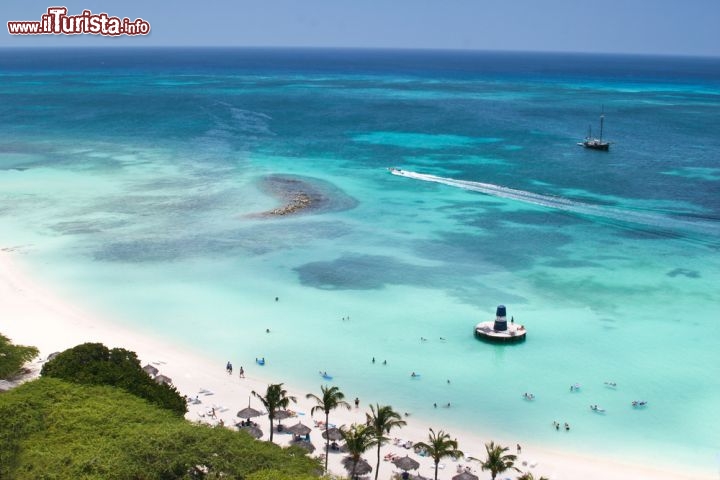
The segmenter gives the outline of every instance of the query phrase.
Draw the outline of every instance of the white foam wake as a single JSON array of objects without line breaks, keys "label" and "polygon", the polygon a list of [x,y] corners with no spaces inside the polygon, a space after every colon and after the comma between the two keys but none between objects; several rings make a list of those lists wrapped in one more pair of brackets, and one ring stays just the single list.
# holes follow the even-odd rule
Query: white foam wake
[{"label": "white foam wake", "polygon": [[632,224],[653,228],[655,233],[670,236],[704,235],[714,238],[704,239],[702,243],[717,243],[720,238],[720,225],[716,222],[694,219],[655,212],[638,211],[626,208],[580,202],[562,197],[540,194],[487,183],[455,179],[397,169],[390,169],[391,174],[418,180],[436,183],[493,196],[541,206],[576,214],[608,220],[617,225],[625,226]]}]

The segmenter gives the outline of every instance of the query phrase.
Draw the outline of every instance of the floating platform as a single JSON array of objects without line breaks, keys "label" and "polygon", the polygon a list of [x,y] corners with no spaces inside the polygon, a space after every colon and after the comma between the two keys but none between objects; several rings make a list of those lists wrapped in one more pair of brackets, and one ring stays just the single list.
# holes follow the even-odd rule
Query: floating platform
[{"label": "floating platform", "polygon": [[497,307],[496,319],[492,321],[481,322],[476,325],[474,331],[474,336],[479,339],[492,343],[517,343],[525,341],[527,331],[523,325],[516,325],[512,320],[508,326],[506,315],[506,310],[505,306],[501,305]]},{"label": "floating platform", "polygon": [[502,331],[494,330],[495,321],[489,321],[485,322],[482,322],[476,325],[474,332],[476,338],[494,343],[513,343],[526,341],[526,331],[523,325],[517,325],[519,326],[512,325],[508,326],[507,330]]}]

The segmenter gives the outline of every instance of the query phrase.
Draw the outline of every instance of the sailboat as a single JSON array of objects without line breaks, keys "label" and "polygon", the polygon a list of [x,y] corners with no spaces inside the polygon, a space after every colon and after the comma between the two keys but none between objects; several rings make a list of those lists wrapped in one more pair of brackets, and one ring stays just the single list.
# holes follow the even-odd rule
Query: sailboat
[{"label": "sailboat", "polygon": [[588,135],[582,142],[577,144],[586,148],[596,150],[608,151],[610,143],[602,140],[603,129],[604,119],[604,110],[600,117],[600,133],[599,138],[594,138],[592,135],[592,129],[590,125]]}]

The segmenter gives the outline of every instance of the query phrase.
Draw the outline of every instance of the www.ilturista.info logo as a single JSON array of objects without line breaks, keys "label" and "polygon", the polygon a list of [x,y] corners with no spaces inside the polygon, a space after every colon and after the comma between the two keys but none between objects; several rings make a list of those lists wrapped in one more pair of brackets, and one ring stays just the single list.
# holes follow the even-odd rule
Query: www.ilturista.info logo
[{"label": "www.ilturista.info logo", "polygon": [[147,35],[150,31],[150,24],[141,18],[132,21],[127,18],[112,17],[104,13],[94,14],[89,10],[85,10],[79,15],[67,15],[67,7],[51,7],[47,9],[47,14],[43,14],[40,21],[7,21],[8,33],[17,35],[65,34],[69,35],[82,34],[89,34],[113,36],[128,35]]}]

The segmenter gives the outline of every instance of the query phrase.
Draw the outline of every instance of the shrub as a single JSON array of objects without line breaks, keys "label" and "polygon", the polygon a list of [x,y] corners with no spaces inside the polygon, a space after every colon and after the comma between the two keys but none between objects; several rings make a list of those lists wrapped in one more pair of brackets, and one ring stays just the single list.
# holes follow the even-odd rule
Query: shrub
[{"label": "shrub", "polygon": [[173,386],[156,384],[141,367],[139,360],[134,352],[119,348],[109,349],[101,343],[86,343],[64,351],[48,362],[42,368],[41,375],[62,379],[76,383],[91,385],[105,385],[117,387],[159,406],[172,411],[181,416],[187,412],[187,406],[185,400]]}]

